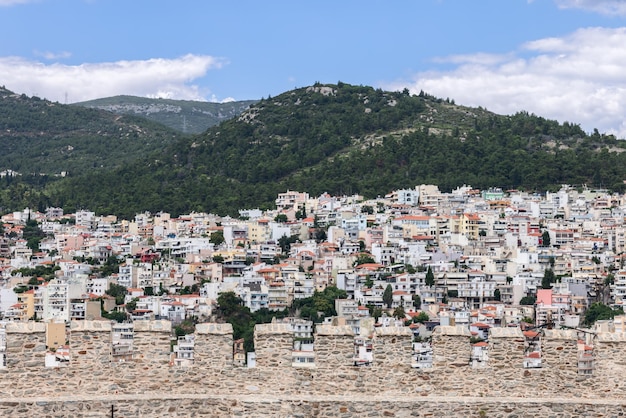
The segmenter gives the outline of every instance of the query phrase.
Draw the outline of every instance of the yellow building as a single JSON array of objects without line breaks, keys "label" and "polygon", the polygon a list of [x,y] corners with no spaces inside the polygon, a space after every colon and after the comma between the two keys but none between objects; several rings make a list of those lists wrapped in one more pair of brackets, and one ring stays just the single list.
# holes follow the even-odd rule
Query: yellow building
[{"label": "yellow building", "polygon": [[48,349],[56,349],[61,346],[65,345],[66,341],[66,326],[64,322],[48,322],[46,325],[46,345]]},{"label": "yellow building", "polygon": [[34,290],[31,289],[22,293],[18,294],[17,299],[21,312],[19,320],[22,321],[27,321],[33,317],[35,313],[34,294]]}]

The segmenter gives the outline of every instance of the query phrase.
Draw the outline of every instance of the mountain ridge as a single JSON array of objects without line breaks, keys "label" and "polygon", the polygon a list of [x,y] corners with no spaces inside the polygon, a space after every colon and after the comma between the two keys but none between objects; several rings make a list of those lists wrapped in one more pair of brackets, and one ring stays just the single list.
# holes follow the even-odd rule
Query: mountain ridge
[{"label": "mountain ridge", "polygon": [[102,109],[118,114],[123,114],[139,116],[162,124],[185,134],[196,134],[204,132],[210,127],[218,124],[223,121],[236,116],[258,100],[236,101],[221,103],[197,101],[165,99],[160,98],[156,99],[125,95],[119,95],[110,97],[91,100],[71,104],[75,106]]},{"label": "mountain ridge", "polygon": [[69,106],[39,98],[14,93],[3,87],[0,91],[0,146],[3,151],[0,155],[0,170],[9,169],[23,174],[32,173],[48,175],[70,172],[74,174],[100,168],[110,169],[133,160],[154,150],[162,148],[182,135],[162,125],[138,117],[116,114],[100,110]]},{"label": "mountain ridge", "polygon": [[[111,213],[128,217],[143,211],[168,211],[174,215],[194,211],[236,215],[239,209],[255,207],[271,208],[277,193],[288,189],[306,191],[312,194],[360,194],[369,198],[402,188],[412,188],[419,184],[436,184],[444,191],[466,184],[479,188],[497,187],[544,191],[565,183],[574,185],[591,184],[623,191],[626,174],[626,143],[615,139],[612,135],[586,134],[577,124],[561,123],[523,112],[512,115],[499,115],[482,108],[470,108],[426,94],[411,95],[408,91],[392,92],[340,82],[336,84],[320,84],[291,90],[277,96],[259,100],[237,116],[210,128],[198,135],[182,135],[130,163],[118,164],[106,170],[76,175],[32,188],[30,206],[54,205],[68,208],[89,208],[99,213]],[[2,207],[10,204],[0,197]]]}]

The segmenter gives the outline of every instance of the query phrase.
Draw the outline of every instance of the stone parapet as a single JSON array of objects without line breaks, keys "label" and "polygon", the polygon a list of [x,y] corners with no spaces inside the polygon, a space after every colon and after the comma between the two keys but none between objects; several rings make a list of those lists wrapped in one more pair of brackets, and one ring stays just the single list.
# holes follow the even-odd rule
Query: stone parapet
[{"label": "stone parapet", "polygon": [[544,334],[541,340],[542,368],[550,368],[560,371],[562,378],[575,378],[578,374],[578,342],[579,336],[575,330],[544,330]]},{"label": "stone parapet", "polygon": [[499,370],[508,369],[518,369],[523,366],[524,350],[525,349],[524,336],[522,332],[519,328],[491,328],[489,333],[488,366]]},{"label": "stone parapet", "polygon": [[256,324],[254,332],[254,338],[256,357],[256,368],[263,368],[290,367],[292,363],[293,339],[293,332],[289,324],[272,323],[268,324]]},{"label": "stone parapet", "polygon": [[[258,359],[257,368],[232,366],[232,328],[226,324],[199,324],[195,332],[194,361],[181,367],[170,363],[173,353],[170,346],[172,336],[167,325],[136,322],[131,333],[136,357],[117,362],[110,362],[111,337],[105,321],[69,325],[71,360],[67,367],[44,368],[45,328],[40,324],[7,325],[7,367],[0,370],[0,401],[8,409],[0,411],[0,416],[17,416],[9,403],[23,397],[27,402],[39,396],[52,407],[71,406],[73,397],[83,396],[85,400],[101,396],[112,401],[126,397],[131,403],[143,396],[153,399],[182,399],[186,396],[222,399],[226,396],[240,399],[250,396],[264,400],[276,397],[279,405],[289,398],[304,402],[307,396],[315,396],[315,401],[341,395],[351,402],[319,414],[348,416],[343,407],[357,416],[361,413],[360,402],[378,396],[382,399],[407,399],[420,404],[434,402],[433,398],[463,399],[474,396],[485,409],[469,410],[464,406],[445,412],[457,416],[508,416],[517,411],[514,407],[508,414],[497,408],[488,409],[495,399],[509,397],[534,403],[539,393],[551,402],[564,399],[576,405],[597,402],[621,402],[626,398],[625,363],[626,342],[622,336],[598,334],[593,340],[587,333],[587,342],[597,354],[596,371],[589,375],[578,375],[576,369],[577,337],[584,338],[582,333],[545,330],[541,338],[543,359],[541,368],[523,369],[523,341],[518,330],[505,329],[492,331],[489,342],[487,367],[473,368],[469,362],[472,351],[469,331],[453,327],[442,327],[433,334],[434,365],[432,369],[411,369],[410,356],[404,357],[410,336],[404,329],[379,329],[373,341],[374,361],[370,367],[354,367],[349,361],[354,349],[352,332],[347,328],[319,325],[315,337],[315,367],[292,367],[293,336],[287,325],[266,324],[258,327],[255,340]],[[288,408],[280,411],[268,410],[269,415],[299,415],[303,411]],[[118,416],[136,416],[134,409],[125,410],[120,402],[115,402],[120,408]],[[56,409],[46,412],[52,416],[70,416],[67,410]],[[248,415],[249,410],[226,407],[228,413]],[[199,409],[182,401],[175,403],[200,415]],[[387,415],[408,416],[407,410],[389,410]],[[312,405],[303,415],[308,416],[318,410]],[[153,406],[142,405],[149,416]],[[80,417],[90,411],[82,410],[73,414]],[[31,417],[40,415],[36,409],[30,409]],[[586,407],[581,407],[577,416],[585,415]],[[218,415],[215,410],[209,409],[204,414]],[[564,415],[555,408],[551,413]]]},{"label": "stone parapet", "polygon": [[375,329],[375,335],[373,349],[374,364],[378,367],[389,368],[405,368],[410,367],[413,354],[412,343],[413,333],[409,327],[380,327]]},{"label": "stone parapet", "polygon": [[343,368],[354,365],[355,349],[355,345],[354,332],[350,326],[317,325],[315,335],[315,364],[317,368],[326,369],[332,369]]},{"label": "stone parapet", "polygon": [[202,323],[196,324],[195,331],[195,335],[231,335],[231,337],[233,333],[233,329],[232,324],[228,323]]},{"label": "stone parapet", "polygon": [[6,362],[7,368],[22,369],[36,369],[41,368],[45,365],[46,342],[46,324],[38,322],[8,322],[5,329],[6,335]]},{"label": "stone parapet", "polygon": [[135,332],[146,332],[169,333],[172,331],[172,325],[170,321],[164,320],[139,320],[133,322]]},{"label": "stone parapet", "polygon": [[489,331],[489,339],[493,338],[500,339],[510,338],[519,339],[523,339],[524,336],[520,328],[516,327],[504,327],[498,328],[492,327]]},{"label": "stone parapet", "polygon": [[471,333],[467,327],[460,325],[454,326],[437,326],[433,332],[433,336],[454,336],[471,337]]},{"label": "stone parapet", "polygon": [[433,368],[443,371],[448,371],[453,372],[452,368],[468,366],[471,352],[470,340],[471,334],[467,327],[459,326],[439,326],[435,328],[432,336],[433,358]]},{"label": "stone parapet", "polygon": [[316,338],[317,340],[317,336],[349,336],[353,338],[355,335],[351,326],[345,325],[335,326],[331,325],[327,325],[321,324],[323,325],[317,325],[315,329]]},{"label": "stone parapet", "polygon": [[101,366],[110,363],[111,351],[111,339],[112,325],[110,321],[72,321],[70,324],[69,341],[70,351],[70,362],[72,367],[85,368],[89,368],[95,365]]},{"label": "stone parapet", "polygon": [[83,321],[71,321],[70,326],[70,332],[111,332],[112,328],[112,322],[108,320],[85,320]]},{"label": "stone parapet", "polygon": [[139,320],[134,322],[134,331],[133,344],[134,348],[133,361],[140,363],[146,363],[156,365],[169,365],[171,356],[171,333],[172,329],[171,322],[163,320],[147,321]]},{"label": "stone parapet", "polygon": [[597,342],[602,343],[626,343],[626,333],[608,333],[604,332],[606,333],[599,333],[595,335]]},{"label": "stone parapet", "polygon": [[39,332],[46,333],[46,323],[41,322],[28,321],[30,322],[8,322],[5,327],[6,334],[19,334],[17,333],[26,334],[37,333]]},{"label": "stone parapet", "polygon": [[233,328],[231,324],[204,323],[196,325],[195,333],[194,354],[194,366],[199,367],[205,367],[220,368],[232,366],[233,358]]}]

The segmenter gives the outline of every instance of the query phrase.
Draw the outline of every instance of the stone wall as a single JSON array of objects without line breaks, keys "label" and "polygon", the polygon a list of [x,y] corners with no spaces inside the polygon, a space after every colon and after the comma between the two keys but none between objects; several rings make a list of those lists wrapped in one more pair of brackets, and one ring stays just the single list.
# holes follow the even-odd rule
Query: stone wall
[{"label": "stone wall", "polygon": [[412,345],[412,340],[413,334],[409,327],[383,327],[375,329],[375,337],[373,345],[373,356],[376,367],[391,369],[399,367],[406,367],[411,364],[413,352]]},{"label": "stone wall", "polygon": [[91,398],[79,397],[69,400],[60,400],[51,398],[19,399],[0,401],[0,415],[15,418],[45,417],[66,418],[86,417],[91,418],[147,418],[162,417],[181,418],[204,417],[309,417],[328,418],[395,417],[399,418],[418,417],[455,417],[474,418],[497,417],[614,417],[623,416],[624,411],[621,402],[598,400],[583,402],[539,398],[528,400],[511,398],[493,399],[474,398],[460,399],[441,397],[431,399],[400,397],[388,397],[357,395],[352,397],[338,395],[321,397],[312,395],[298,397],[270,395],[263,397],[246,395],[240,396],[226,394],[222,396],[200,395],[182,395],[174,396],[165,394],[158,397],[142,395],[134,396],[105,397],[101,396]]},{"label": "stone wall", "polygon": [[491,329],[488,367],[474,369],[468,364],[471,350],[468,330],[455,327],[439,327],[433,335],[434,367],[428,371],[411,368],[409,329],[375,329],[374,360],[372,367],[354,367],[351,363],[353,352],[351,329],[318,325],[316,335],[316,365],[310,368],[291,367],[293,336],[286,324],[259,324],[255,330],[257,368],[234,367],[232,363],[232,327],[227,324],[200,324],[196,327],[194,365],[184,368],[169,364],[171,327],[168,321],[136,321],[134,334],[135,360],[122,363],[110,362],[110,323],[87,321],[70,325],[71,362],[67,368],[44,368],[45,323],[16,323],[7,325],[7,368],[0,373],[0,416],[22,417],[29,416],[73,417],[80,416],[110,416],[110,404],[119,409],[114,417],[161,416],[323,416],[448,416],[532,416],[536,415],[583,416],[592,410],[597,415],[614,416],[626,398],[626,335],[600,334],[592,341],[597,354],[597,371],[589,378],[580,378],[576,372],[576,332],[546,330],[542,340],[545,368],[531,370],[523,369],[524,339],[518,329]]},{"label": "stone wall", "polygon": [[133,360],[137,363],[147,363],[153,366],[165,366],[169,364],[171,356],[172,331],[171,322],[163,320],[151,321],[140,320],[134,322],[133,346],[134,346]]},{"label": "stone wall", "polygon": [[542,368],[550,369],[558,373],[559,377],[563,379],[576,379],[578,375],[578,336],[576,331],[572,330],[545,330],[541,341],[542,363]]},{"label": "stone wall", "polygon": [[342,368],[353,366],[355,353],[354,344],[354,334],[352,328],[348,326],[319,325],[316,327],[315,342],[315,363],[317,368],[333,369]]},{"label": "stone wall", "polygon": [[231,366],[233,361],[233,329],[231,324],[221,324],[207,323],[205,324],[197,324],[195,332],[194,357],[194,365],[197,367],[202,367],[221,368]]},{"label": "stone wall", "polygon": [[6,356],[7,368],[17,370],[31,368],[37,369],[42,368],[45,364],[46,342],[46,323],[30,322],[25,323],[19,322],[9,322],[6,327]]},{"label": "stone wall", "polygon": [[259,368],[291,367],[292,362],[293,340],[293,334],[289,324],[274,323],[268,324],[260,324],[255,326],[255,331],[254,338],[256,357],[256,367]]},{"label": "stone wall", "polygon": [[470,340],[471,334],[467,327],[459,326],[440,326],[435,329],[432,337],[433,357],[433,368],[443,373],[447,371],[453,372],[452,368],[468,366],[471,352]]},{"label": "stone wall", "polygon": [[72,321],[70,327],[69,335],[70,351],[70,363],[72,368],[91,369],[100,369],[105,365],[110,364],[111,346],[111,335],[112,327],[110,321]]},{"label": "stone wall", "polygon": [[519,328],[491,328],[489,338],[489,356],[488,365],[492,368],[504,373],[511,369],[519,369],[523,367],[523,360],[525,347],[524,342],[525,338],[522,332]]}]

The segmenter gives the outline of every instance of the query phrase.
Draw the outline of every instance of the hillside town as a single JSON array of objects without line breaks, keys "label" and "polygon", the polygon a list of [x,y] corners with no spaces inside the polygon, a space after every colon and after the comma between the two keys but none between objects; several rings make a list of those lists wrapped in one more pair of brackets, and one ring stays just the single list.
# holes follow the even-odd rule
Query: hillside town
[{"label": "hillside town", "polygon": [[[541,367],[540,347],[535,341],[542,327],[591,328],[623,333],[625,320],[621,310],[626,305],[626,271],[624,267],[626,240],[626,196],[564,185],[559,191],[540,194],[498,189],[478,190],[466,185],[446,194],[433,185],[422,185],[369,200],[359,196],[310,196],[307,192],[288,191],[277,196],[274,210],[246,209],[236,218],[196,212],[173,217],[166,213],[141,213],[129,220],[97,215],[87,209],[65,214],[61,208],[48,208],[44,213],[27,209],[2,216],[0,247],[0,313],[3,321],[38,321],[50,324],[47,347],[55,354],[49,364],[58,365],[69,360],[62,331],[70,321],[114,318],[113,355],[120,360],[131,353],[133,321],[166,319],[178,326],[188,320],[197,323],[214,319],[220,295],[232,291],[250,311],[281,311],[332,286],[345,292],[345,298],[334,300],[334,316],[320,318],[325,324],[351,326],[355,336],[354,365],[367,365],[372,362],[371,337],[374,327],[408,326],[414,334],[414,367],[428,368],[433,361],[428,339],[437,325],[464,327],[471,336],[473,345],[471,361],[476,367],[487,360],[487,342],[491,328],[521,327],[527,340],[525,367]],[[304,367],[313,363],[313,320],[291,317],[273,320],[289,323],[294,331],[294,364]],[[193,336],[182,333],[173,349],[173,361],[182,366],[193,361]],[[241,339],[233,346],[235,363],[254,365],[254,353],[246,353]],[[597,317],[589,324],[586,315],[595,304],[611,311],[610,318]],[[594,348],[583,337],[580,342],[581,360]],[[580,374],[592,372],[582,362]]]}]

